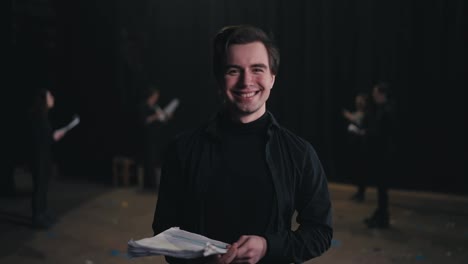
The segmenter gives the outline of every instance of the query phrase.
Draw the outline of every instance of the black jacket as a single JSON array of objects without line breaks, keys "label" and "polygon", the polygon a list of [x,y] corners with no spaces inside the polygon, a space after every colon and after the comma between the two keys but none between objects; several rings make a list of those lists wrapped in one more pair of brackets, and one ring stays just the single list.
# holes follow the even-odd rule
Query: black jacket
[{"label": "black jacket", "polygon": [[[332,237],[332,217],[331,204],[326,177],[320,162],[312,146],[307,142],[279,125],[271,113],[268,113],[270,120],[266,149],[266,158],[274,186],[275,195],[272,216],[267,231],[264,235],[268,245],[267,252],[261,263],[298,263],[319,256],[329,248]],[[168,149],[163,166],[161,183],[153,226],[153,230],[155,235],[171,227],[176,227],[204,235],[204,200],[209,198],[204,195],[210,178],[215,176],[215,166],[217,162],[220,139],[218,127],[219,116],[207,124],[196,130],[179,135]],[[296,220],[300,225],[297,230],[291,231],[292,216],[295,211],[299,212]],[[168,258],[170,263],[186,263],[185,261]],[[199,263],[194,261],[188,263]]]}]

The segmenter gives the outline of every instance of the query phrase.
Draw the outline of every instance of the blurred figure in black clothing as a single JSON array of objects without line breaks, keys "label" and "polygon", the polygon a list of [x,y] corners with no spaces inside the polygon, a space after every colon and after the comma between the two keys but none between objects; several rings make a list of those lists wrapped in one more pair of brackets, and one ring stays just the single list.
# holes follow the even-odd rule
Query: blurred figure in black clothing
[{"label": "blurred figure in black clothing", "polygon": [[359,93],[355,98],[355,111],[343,110],[343,115],[348,123],[347,128],[348,146],[349,152],[347,158],[348,164],[350,164],[349,169],[349,174],[351,175],[352,183],[356,185],[358,189],[356,193],[350,198],[353,200],[359,202],[364,201],[367,182],[368,172],[367,157],[366,122],[368,106],[368,96],[364,93]]},{"label": "blurred figure in black clothing", "polygon": [[35,228],[47,228],[53,225],[55,221],[55,217],[48,207],[47,197],[49,181],[52,174],[52,154],[51,147],[52,143],[60,140],[65,135],[65,131],[61,130],[57,130],[53,131],[50,123],[48,114],[50,109],[54,108],[54,97],[48,89],[39,89],[33,98],[33,104],[30,113],[31,150],[30,155],[30,167],[33,180],[32,211],[32,223]]},{"label": "blurred figure in black clothing", "polygon": [[157,137],[162,133],[158,133],[161,128],[161,124],[171,118],[161,108],[158,104],[158,102],[160,95],[160,91],[154,87],[150,87],[146,92],[145,99],[140,108],[140,121],[143,127],[143,140],[142,144],[143,151],[144,189],[153,189],[157,188],[159,175],[156,174],[160,169],[160,147],[158,143],[161,140]]},{"label": "blurred figure in black clothing", "polygon": [[389,205],[388,194],[389,182],[394,164],[392,162],[395,151],[395,144],[394,140],[396,120],[395,117],[395,106],[390,96],[390,86],[386,83],[379,83],[373,87],[372,93],[373,103],[369,116],[367,130],[367,135],[369,142],[369,157],[371,177],[374,179],[377,189],[378,201],[377,208],[371,217],[365,219],[366,225],[370,228],[389,228],[389,216],[388,203]]}]

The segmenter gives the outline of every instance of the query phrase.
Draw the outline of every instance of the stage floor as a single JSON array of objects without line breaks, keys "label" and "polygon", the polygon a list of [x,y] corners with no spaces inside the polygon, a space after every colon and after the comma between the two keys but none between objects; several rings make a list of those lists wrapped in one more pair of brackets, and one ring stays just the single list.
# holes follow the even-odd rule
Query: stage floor
[{"label": "stage floor", "polygon": [[[50,206],[59,216],[59,222],[48,231],[37,231],[30,228],[30,177],[25,173],[16,176],[20,196],[12,198],[0,198],[0,263],[17,264],[27,263],[74,264],[164,263],[163,258],[159,256],[129,259],[126,253],[127,240],[144,238],[152,235],[151,225],[157,197],[156,193],[139,191],[136,187],[119,188],[67,179],[55,179],[50,185]],[[390,190],[391,215],[391,228],[387,230],[372,230],[365,227],[362,220],[374,210],[376,193],[374,188],[368,189],[367,198],[363,203],[356,203],[349,200],[355,189],[349,185],[330,183],[330,187],[334,210],[334,237],[331,248],[323,256],[305,263],[339,264],[354,263],[364,264],[409,263],[437,263],[464,264],[468,263],[468,197],[425,192]]]}]

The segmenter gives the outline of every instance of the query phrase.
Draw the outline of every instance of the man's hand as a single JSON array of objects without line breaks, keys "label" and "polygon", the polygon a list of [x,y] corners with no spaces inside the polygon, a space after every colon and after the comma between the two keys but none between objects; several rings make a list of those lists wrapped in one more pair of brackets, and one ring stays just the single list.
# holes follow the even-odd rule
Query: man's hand
[{"label": "man's hand", "polygon": [[267,249],[267,243],[265,238],[258,236],[241,236],[235,244],[238,244],[237,255],[231,263],[242,263],[253,264],[258,262],[265,256]]},{"label": "man's hand", "polygon": [[230,245],[228,250],[225,254],[213,256],[212,261],[211,261],[207,264],[227,264],[232,263],[232,262],[236,256],[238,251],[238,244],[236,243],[232,243],[234,244]]},{"label": "man's hand", "polygon": [[64,130],[58,129],[59,130],[55,130],[53,133],[53,137],[54,141],[58,141],[63,138],[66,133]]}]

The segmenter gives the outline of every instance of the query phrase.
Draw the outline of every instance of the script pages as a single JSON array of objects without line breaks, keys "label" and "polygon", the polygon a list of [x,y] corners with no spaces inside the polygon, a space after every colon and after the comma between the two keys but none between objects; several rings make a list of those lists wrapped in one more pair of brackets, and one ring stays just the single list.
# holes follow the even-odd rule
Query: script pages
[{"label": "script pages", "polygon": [[155,255],[161,255],[179,258],[189,259],[210,256],[210,255],[226,253],[228,244],[226,243],[207,238],[201,235],[182,230],[177,227],[173,227],[153,237],[145,238],[137,241],[131,240],[128,243],[128,255],[131,257],[141,257]]}]

